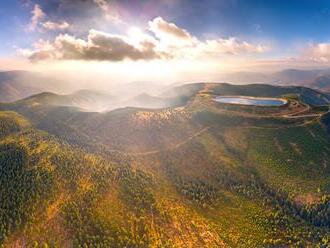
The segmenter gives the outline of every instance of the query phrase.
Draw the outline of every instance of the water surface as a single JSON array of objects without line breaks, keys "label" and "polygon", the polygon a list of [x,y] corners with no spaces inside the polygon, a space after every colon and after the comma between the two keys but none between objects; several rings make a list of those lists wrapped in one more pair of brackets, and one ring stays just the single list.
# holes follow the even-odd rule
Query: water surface
[{"label": "water surface", "polygon": [[265,106],[281,106],[286,104],[287,100],[279,98],[269,98],[259,97],[239,96],[218,96],[213,99],[217,102],[233,104],[246,105]]}]

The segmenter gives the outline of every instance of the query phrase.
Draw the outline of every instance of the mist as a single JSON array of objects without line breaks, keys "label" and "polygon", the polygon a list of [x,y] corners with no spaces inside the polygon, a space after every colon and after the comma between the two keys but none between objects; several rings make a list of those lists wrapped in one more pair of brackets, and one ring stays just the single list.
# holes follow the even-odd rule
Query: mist
[{"label": "mist", "polygon": [[[154,109],[171,107],[181,105],[182,101],[175,96],[172,91],[171,95],[167,94],[172,88],[183,84],[186,82],[164,81],[142,81],[143,78],[136,78],[136,82],[129,78],[125,80],[117,78],[107,72],[94,73],[87,71],[82,72],[76,71],[44,71],[40,72],[20,71],[9,71],[5,72],[0,72],[0,102],[13,102],[28,98],[40,104],[50,104],[56,106],[64,106],[77,107],[80,111],[97,112],[105,112],[120,108],[131,107]],[[44,99],[47,95],[47,101]],[[48,98],[52,98],[50,102]]]}]

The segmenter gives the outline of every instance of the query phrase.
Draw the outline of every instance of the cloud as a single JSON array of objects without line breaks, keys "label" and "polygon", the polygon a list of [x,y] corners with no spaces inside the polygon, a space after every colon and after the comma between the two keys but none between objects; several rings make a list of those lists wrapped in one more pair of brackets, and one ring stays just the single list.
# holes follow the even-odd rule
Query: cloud
[{"label": "cloud", "polygon": [[44,21],[45,19],[47,20],[48,19],[46,13],[44,12],[39,4],[35,4],[32,11],[31,12],[32,15],[30,23],[26,29],[26,31],[32,32],[33,31],[37,31],[41,32],[45,30],[52,31],[61,30],[65,30],[69,28],[70,24],[65,21],[57,22],[52,21],[48,20],[49,21]]},{"label": "cloud", "polygon": [[103,12],[106,19],[107,20],[111,21],[115,23],[121,23],[122,21],[120,16],[116,9],[112,6],[105,0],[93,0],[102,11]]},{"label": "cloud", "polygon": [[47,30],[65,30],[69,28],[70,27],[69,23],[65,22],[66,21],[60,22],[56,22],[49,21],[42,23],[42,27]]},{"label": "cloud", "polygon": [[34,52],[30,49],[25,49],[19,48],[17,49],[16,50],[16,54],[21,57],[28,57],[32,56]]},{"label": "cloud", "polygon": [[36,4],[35,3],[33,10],[31,12],[32,15],[30,23],[27,29],[29,31],[35,31],[38,26],[40,21],[46,17],[46,15],[41,8],[40,5]]},{"label": "cloud", "polygon": [[67,34],[59,35],[52,44],[47,42],[35,46],[36,50],[28,57],[33,61],[46,60],[86,60],[109,61],[120,61],[125,59],[136,60],[146,60],[159,58],[166,54],[155,52],[156,44],[155,44],[149,40],[140,41],[138,45],[134,45],[127,40],[127,37],[118,35],[114,35],[94,30],[90,30],[88,35],[87,40],[79,39]]},{"label": "cloud", "polygon": [[153,32],[165,49],[170,50],[175,54],[181,56],[214,56],[226,54],[229,55],[237,55],[247,53],[261,53],[266,52],[268,48],[264,45],[259,44],[255,45],[250,43],[246,41],[239,41],[236,37],[231,37],[227,39],[222,38],[203,41],[195,37],[186,30],[179,27],[176,24],[165,21],[162,17],[158,17],[149,22],[149,30]]},{"label": "cloud", "polygon": [[193,38],[192,37],[189,33],[189,32],[184,29],[179,28],[178,26],[173,23],[170,23],[166,21],[161,17],[156,17],[156,18],[149,22],[149,28],[155,35],[157,37],[161,39],[167,39],[186,40],[190,40]]},{"label": "cloud", "polygon": [[79,39],[71,35],[63,34],[57,36],[53,42],[47,41],[40,41],[36,43],[30,53],[23,49],[24,54],[31,54],[28,56],[32,61],[47,60],[86,60],[109,61],[119,61],[127,59],[134,60],[169,59],[182,59],[217,58],[220,56],[228,56],[255,53],[262,53],[267,51],[267,47],[260,44],[252,44],[245,41],[240,41],[234,37],[226,39],[222,38],[202,41],[185,30],[172,23],[168,22],[161,17],[157,17],[148,23],[148,29],[151,33],[144,32],[136,28],[131,28],[128,35],[120,35],[98,31],[91,29],[85,39]]},{"label": "cloud", "polygon": [[305,48],[305,51],[303,55],[304,58],[308,58],[313,61],[318,62],[330,62],[330,43],[320,43],[316,44],[310,44],[306,50]]},{"label": "cloud", "polygon": [[255,45],[249,43],[245,41],[241,41],[237,40],[237,38],[232,37],[228,39],[226,39],[206,40],[205,42],[200,44],[201,48],[205,53],[214,54],[228,54],[235,55],[245,53],[262,53],[267,51],[267,46],[259,44]]}]

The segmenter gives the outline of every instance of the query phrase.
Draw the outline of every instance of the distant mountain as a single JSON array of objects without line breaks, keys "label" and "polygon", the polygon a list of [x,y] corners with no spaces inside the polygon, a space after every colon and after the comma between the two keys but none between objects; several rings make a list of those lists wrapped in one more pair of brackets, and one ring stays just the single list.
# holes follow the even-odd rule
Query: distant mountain
[{"label": "distant mountain", "polygon": [[153,96],[146,93],[139,94],[133,97],[123,96],[119,97],[105,93],[92,90],[81,90],[70,94],[61,95],[50,92],[42,92],[17,101],[13,102],[13,106],[21,107],[23,108],[40,106],[38,107],[72,107],[77,108],[81,111],[98,112],[105,112],[120,108],[131,107],[154,109],[160,108],[164,108],[182,105],[187,101],[187,97],[179,95],[180,90],[177,96],[169,95],[167,98],[166,95],[157,96]]},{"label": "distant mountain", "polygon": [[0,72],[0,102],[8,102],[15,101],[22,98],[45,91],[48,91],[60,93],[65,89],[68,88],[68,84],[60,80],[52,78],[47,77],[37,73],[24,71],[6,71],[4,72]]},{"label": "distant mountain", "polygon": [[[160,94],[166,90],[170,89],[174,85],[166,85],[153,82],[145,82],[141,81],[126,83],[117,82],[113,84],[109,84],[108,88],[103,85],[102,87],[97,87],[101,85],[99,81],[94,84],[84,83],[75,84],[75,80],[63,80],[62,77],[57,78],[53,76],[47,76],[41,73],[24,71],[0,71],[0,102],[11,102],[44,92],[50,92],[60,94],[67,94],[76,91],[75,96],[78,97],[79,105],[82,103],[83,98],[88,101],[92,98],[94,99],[99,98],[99,103],[96,104],[97,109],[102,109],[104,104],[98,105],[101,102],[108,101],[108,95],[99,92],[99,88],[102,88],[102,92],[109,90],[111,90],[111,99],[113,100],[115,95],[120,97],[117,100],[117,105],[123,106],[132,105],[129,101],[135,102],[139,104],[143,102],[143,107],[148,99],[142,99],[143,94],[153,95],[154,96]],[[80,90],[82,89],[79,87],[88,88],[88,90]],[[135,97],[139,97],[141,94],[140,99],[134,99]],[[90,103],[86,102],[87,108]],[[159,107],[165,105],[160,103]],[[105,78],[103,83],[107,81]],[[115,108],[118,106],[114,106],[111,108]],[[119,100],[121,101],[119,105]]]},{"label": "distant mountain", "polygon": [[314,88],[321,89],[326,91],[330,91],[330,74],[328,75],[324,75],[318,76],[309,82],[308,85]]},{"label": "distant mountain", "polygon": [[282,84],[303,84],[308,82],[314,79],[320,75],[326,72],[325,70],[306,70],[286,69],[288,70],[283,70],[279,72],[274,73],[270,75],[273,81],[276,81]]},{"label": "distant mountain", "polygon": [[[177,106],[184,105],[193,94],[196,94],[197,91],[190,91],[188,86],[187,85],[180,87],[182,86],[172,88],[172,90],[168,91],[166,91],[157,96],[153,96],[146,93],[143,93],[131,98],[121,104],[125,106],[131,106],[143,108],[152,108],[150,109],[163,108],[173,107]],[[182,91],[181,91],[184,87],[188,88],[188,92]],[[197,84],[196,85],[195,83],[194,88],[198,89]]]},{"label": "distant mountain", "polygon": [[50,92],[44,92],[36,94],[20,100],[14,103],[14,105],[21,106],[58,106],[75,107],[81,110],[86,111],[98,111],[96,112],[105,111],[117,107],[118,103],[118,99],[114,96],[108,94],[95,91],[91,90],[81,90],[71,94],[61,95]]},{"label": "distant mountain", "polygon": [[233,83],[245,83],[243,84],[252,83],[262,83],[280,85],[290,85],[305,86],[323,90],[330,90],[330,69],[303,70],[291,69],[284,70],[273,73],[246,72],[237,72],[224,75],[221,78],[221,80]]}]

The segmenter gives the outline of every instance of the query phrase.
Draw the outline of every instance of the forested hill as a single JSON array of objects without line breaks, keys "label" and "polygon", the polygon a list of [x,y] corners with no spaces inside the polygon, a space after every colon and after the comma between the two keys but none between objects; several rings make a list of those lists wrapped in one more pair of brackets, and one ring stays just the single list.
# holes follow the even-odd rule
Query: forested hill
[{"label": "forested hill", "polygon": [[[227,84],[208,84],[183,85],[158,97],[175,100],[176,104],[162,108],[125,107],[107,112],[95,112],[83,111],[75,105],[78,101],[77,95],[63,97],[53,93],[43,93],[12,103],[0,104],[0,244],[5,247],[233,247],[330,247],[330,153],[328,95],[303,87],[278,87],[263,85],[235,86]],[[286,104],[276,107],[224,104],[213,100],[218,95],[235,95],[277,97],[287,100]],[[84,100],[94,98],[95,94],[80,92]],[[148,98],[148,103],[160,99]]]}]

